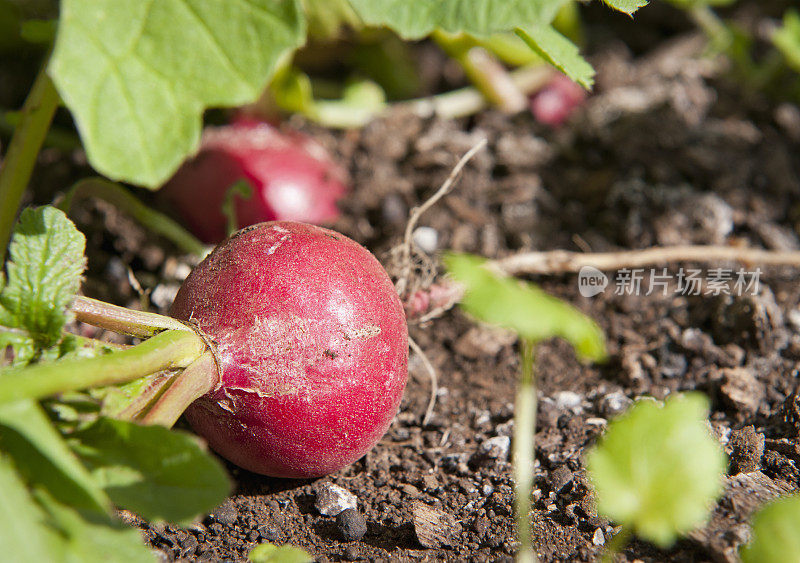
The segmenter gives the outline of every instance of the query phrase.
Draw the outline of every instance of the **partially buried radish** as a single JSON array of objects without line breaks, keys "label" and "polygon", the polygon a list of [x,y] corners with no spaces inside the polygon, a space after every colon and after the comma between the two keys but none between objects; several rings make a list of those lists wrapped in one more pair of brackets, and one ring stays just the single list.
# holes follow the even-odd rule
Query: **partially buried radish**
[{"label": "partially buried radish", "polygon": [[548,84],[530,98],[530,107],[535,118],[540,122],[553,127],[561,127],[567,120],[585,101],[587,94],[583,88],[563,74],[556,74]]},{"label": "partially buried radish", "polygon": [[383,436],[398,408],[407,379],[408,336],[404,313],[391,281],[374,255],[352,240],[329,229],[295,222],[268,222],[242,229],[218,246],[187,278],[172,304],[171,315],[194,323],[215,345],[222,378],[217,388],[191,405],[185,414],[193,427],[219,454],[245,469],[271,476],[301,478],[325,475],[359,459]]},{"label": "partially buried radish", "polygon": [[282,131],[266,123],[249,120],[240,120],[226,126],[205,128],[200,150],[195,158],[186,162],[161,191],[161,195],[180,216],[193,233],[206,243],[217,243],[226,236],[227,219],[222,209],[229,188],[238,180],[247,181],[253,192],[249,199],[234,196],[237,226],[242,227],[269,220],[290,220],[319,224],[333,221],[340,215],[336,203],[347,191],[346,176],[321,145],[300,133]]}]

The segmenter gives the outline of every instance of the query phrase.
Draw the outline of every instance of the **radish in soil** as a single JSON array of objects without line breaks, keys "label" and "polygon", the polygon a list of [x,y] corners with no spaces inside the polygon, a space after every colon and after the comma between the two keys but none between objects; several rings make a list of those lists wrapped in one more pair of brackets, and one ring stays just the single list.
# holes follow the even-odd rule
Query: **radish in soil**
[{"label": "radish in soil", "polygon": [[586,91],[578,84],[563,74],[555,74],[549,84],[530,97],[531,112],[539,122],[555,127],[561,126],[579,106],[583,103],[587,96]]},{"label": "radish in soil", "polygon": [[346,175],[320,144],[297,132],[283,132],[266,123],[249,120],[239,120],[227,126],[206,128],[198,156],[183,165],[162,191],[164,199],[179,214],[190,230],[204,242],[217,243],[227,235],[227,219],[222,209],[229,189],[238,180],[245,180],[254,191],[249,199],[234,196],[237,228],[272,220],[290,220],[319,224],[335,220],[340,215],[335,202],[347,192]]},{"label": "radish in soil", "polygon": [[221,380],[216,388],[190,406],[185,414],[195,430],[222,456],[250,471],[280,477],[313,477],[327,474],[360,458],[384,434],[399,405],[407,378],[407,330],[403,309],[390,280],[378,261],[364,248],[341,234],[319,227],[291,222],[269,222],[243,229],[225,241],[200,264],[185,281],[173,303],[171,315],[194,323],[215,345]]},{"label": "radish in soil", "polygon": [[[390,279],[376,258],[361,245],[334,231],[302,223],[280,221],[257,224],[241,230],[224,241],[189,275],[177,294],[171,310],[175,318],[124,308],[68,293],[64,297],[77,321],[146,339],[140,344],[89,357],[73,356],[9,370],[0,377],[0,405],[24,399],[39,399],[60,393],[139,380],[145,382],[113,415],[124,420],[171,427],[182,413],[219,454],[245,469],[272,476],[295,478],[323,476],[359,459],[382,437],[398,409],[407,380],[408,336],[404,311]],[[55,234],[51,246],[78,233],[60,211],[45,207],[43,212],[25,214],[25,225],[59,221],[62,232]],[[49,246],[26,240],[22,229],[16,235],[11,255],[17,260]],[[28,277],[15,273],[6,284],[9,295]],[[71,273],[72,293],[79,287],[80,265]],[[26,272],[24,261],[11,272]],[[70,262],[83,263],[75,252]]]}]

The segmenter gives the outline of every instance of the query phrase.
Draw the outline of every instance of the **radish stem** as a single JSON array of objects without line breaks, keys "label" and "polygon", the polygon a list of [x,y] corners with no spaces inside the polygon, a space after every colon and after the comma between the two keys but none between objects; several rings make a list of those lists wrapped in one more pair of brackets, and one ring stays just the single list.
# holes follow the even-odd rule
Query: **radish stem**
[{"label": "radish stem", "polygon": [[180,370],[166,370],[146,376],[150,380],[141,392],[134,396],[128,405],[120,411],[111,415],[115,418],[120,420],[133,421],[144,412],[157,400],[178,374]]},{"label": "radish stem", "polygon": [[167,330],[133,347],[90,359],[75,359],[8,370],[0,379],[0,403],[26,399],[39,399],[58,393],[83,389],[91,387],[124,383],[166,369],[187,367],[208,348],[199,336],[190,330]]},{"label": "radish stem", "polygon": [[446,33],[440,30],[436,30],[431,35],[435,42],[451,57],[460,64],[467,76],[473,84],[490,103],[496,106],[502,111],[508,113],[515,113],[523,110],[527,104],[527,99],[525,95],[512,79],[500,62],[491,54],[482,47],[474,45],[474,40],[465,36]]},{"label": "radish stem", "polygon": [[72,302],[71,309],[77,320],[98,327],[115,332],[141,338],[148,338],[164,330],[193,331],[185,324],[168,316],[124,308],[87,297],[79,296]]},{"label": "radish stem", "polygon": [[138,421],[147,424],[159,424],[170,428],[190,404],[213,389],[219,382],[218,368],[212,353],[208,350],[174,378],[172,383],[160,396],[155,403]]}]

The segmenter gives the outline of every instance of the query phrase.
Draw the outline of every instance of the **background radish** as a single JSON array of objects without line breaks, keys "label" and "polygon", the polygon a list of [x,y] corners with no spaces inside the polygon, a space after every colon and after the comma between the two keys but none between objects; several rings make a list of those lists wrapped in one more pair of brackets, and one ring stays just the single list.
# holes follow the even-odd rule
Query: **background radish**
[{"label": "background radish", "polygon": [[220,242],[227,235],[227,219],[221,210],[227,191],[237,180],[244,179],[253,189],[253,195],[247,200],[235,195],[235,209],[238,227],[276,219],[307,222],[316,224],[334,221],[339,213],[335,202],[347,192],[346,175],[320,144],[297,132],[285,133],[266,123],[249,120],[239,120],[228,126],[206,128],[198,155],[184,164],[162,191],[164,198],[196,235],[206,243]]},{"label": "background radish", "polygon": [[170,312],[179,319],[196,321],[200,329],[215,342],[221,366],[221,384],[185,412],[194,429],[207,439],[213,449],[236,464],[254,472],[281,477],[313,477],[327,474],[358,459],[384,434],[399,406],[407,376],[407,329],[403,310],[392,283],[378,261],[364,248],[341,234],[319,227],[291,222],[270,222],[243,229],[224,242],[191,273],[177,295]]},{"label": "background radish", "polygon": [[555,127],[560,127],[585,100],[587,96],[586,90],[566,76],[560,73],[554,75],[551,81],[543,88],[530,97],[530,103],[531,111],[535,118],[542,123]]}]

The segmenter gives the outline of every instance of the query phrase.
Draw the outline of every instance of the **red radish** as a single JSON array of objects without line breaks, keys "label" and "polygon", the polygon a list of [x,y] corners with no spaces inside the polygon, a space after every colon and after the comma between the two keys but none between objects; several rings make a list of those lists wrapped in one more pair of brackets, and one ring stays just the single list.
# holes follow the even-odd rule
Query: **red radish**
[{"label": "red radish", "polygon": [[221,209],[227,191],[237,180],[244,179],[252,186],[253,196],[247,200],[235,195],[235,210],[239,227],[276,219],[307,222],[316,224],[334,221],[339,213],[336,203],[347,191],[345,173],[319,144],[298,132],[284,133],[266,123],[240,119],[229,126],[205,128],[199,154],[183,166],[161,191],[167,202],[177,211],[189,228],[204,242],[217,243],[226,237],[227,220]]},{"label": "red radish", "polygon": [[323,476],[359,459],[383,436],[399,406],[407,378],[408,335],[404,313],[392,283],[380,264],[365,248],[337,232],[311,225],[283,221],[258,224],[237,232],[215,249],[186,279],[172,305],[171,314],[179,319],[193,320],[214,343],[221,370],[221,383],[215,390],[193,403],[185,413],[192,426],[219,454],[245,469],[270,476],[301,478]]},{"label": "red radish", "polygon": [[544,88],[534,94],[531,98],[531,110],[536,120],[553,127],[560,127],[567,119],[583,102],[587,96],[586,92],[581,86],[562,74],[556,74]]}]

